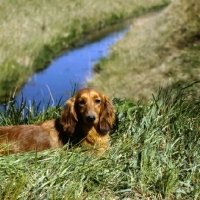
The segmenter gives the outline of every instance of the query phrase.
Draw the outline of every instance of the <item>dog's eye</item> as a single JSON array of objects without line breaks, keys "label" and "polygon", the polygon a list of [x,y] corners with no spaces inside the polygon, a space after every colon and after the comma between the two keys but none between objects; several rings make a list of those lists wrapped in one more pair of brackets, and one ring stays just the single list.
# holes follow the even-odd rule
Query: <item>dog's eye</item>
[{"label": "dog's eye", "polygon": [[79,105],[85,105],[85,101],[84,100],[80,100],[79,103]]},{"label": "dog's eye", "polygon": [[94,104],[100,104],[101,102],[101,100],[100,99],[96,99],[94,102],[96,103]]}]

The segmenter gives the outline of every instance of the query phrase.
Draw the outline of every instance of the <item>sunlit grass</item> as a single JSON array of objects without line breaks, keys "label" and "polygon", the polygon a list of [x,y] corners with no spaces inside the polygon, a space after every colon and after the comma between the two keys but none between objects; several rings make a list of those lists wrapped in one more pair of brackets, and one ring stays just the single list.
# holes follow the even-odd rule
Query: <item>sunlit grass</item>
[{"label": "sunlit grass", "polygon": [[[187,88],[179,87],[173,90],[159,90],[155,96],[149,102],[147,106],[140,103],[135,103],[131,100],[113,99],[116,111],[116,119],[115,126],[111,134],[111,149],[103,156],[99,156],[91,154],[82,148],[76,149],[68,149],[68,146],[62,149],[58,149],[35,153],[27,153],[0,157],[0,199],[156,199],[200,199],[200,178],[199,174],[200,166],[200,149],[199,136],[200,114],[200,103]],[[49,108],[45,112],[34,117],[30,117],[26,123],[33,123],[47,119],[56,117],[60,111],[60,107]],[[7,118],[11,124],[15,123],[17,119],[8,119],[6,116],[2,123],[5,124]],[[13,104],[11,109],[16,109]]]},{"label": "sunlit grass", "polygon": [[[64,149],[54,149],[42,152],[36,152],[5,156],[0,156],[0,199],[156,199],[200,199],[200,144],[199,140],[200,110],[200,101],[194,97],[198,94],[199,83],[184,88],[180,86],[173,90],[166,87],[158,91],[156,95],[151,95],[158,85],[175,84],[190,79],[196,80],[199,73],[199,41],[195,31],[199,29],[198,19],[193,16],[199,9],[197,1],[192,1],[194,6],[190,7],[186,1],[174,1],[171,6],[157,15],[145,17],[136,23],[130,33],[115,47],[109,61],[103,60],[101,76],[107,79],[100,78],[95,80],[95,84],[108,93],[118,97],[128,96],[137,99],[146,94],[150,100],[145,104],[127,99],[113,99],[116,110],[116,121],[111,137],[111,148],[103,157],[90,154],[82,148],[69,150],[67,145]],[[105,1],[106,7],[99,1],[88,1],[84,3],[80,1],[67,2],[68,7],[55,1],[46,1],[1,1],[0,7],[4,14],[0,19],[2,26],[0,37],[2,42],[0,49],[1,59],[0,72],[1,87],[7,87],[10,80],[16,87],[19,78],[23,73],[27,75],[40,67],[63,48],[67,48],[68,42],[77,38],[84,32],[103,26],[121,18],[134,15],[133,1]],[[0,125],[31,124],[58,117],[62,109],[59,105],[48,108],[41,113],[33,102],[32,108],[27,108],[23,101],[17,108],[14,101],[10,101],[4,113],[0,112]],[[137,1],[136,10],[142,6],[150,7],[163,1]],[[38,54],[49,53],[55,48],[55,52],[49,57],[38,56]],[[64,19],[62,15],[71,16],[69,20]],[[58,38],[65,42],[57,45]],[[34,64],[37,60],[38,68]],[[16,75],[16,80],[12,78]]]},{"label": "sunlit grass", "polygon": [[[151,96],[156,91],[159,86],[166,87],[173,87],[183,83],[187,84],[188,82],[199,80],[200,68],[200,64],[199,55],[200,51],[199,35],[200,25],[199,16],[200,4],[195,1],[174,0],[168,7],[159,12],[144,16],[134,22],[130,31],[126,36],[113,47],[112,52],[108,59],[104,59],[98,66],[102,70],[100,74],[96,74],[95,78],[89,84],[95,86],[103,91],[114,96],[123,98],[125,97],[137,100],[142,98],[148,100]],[[196,89],[198,92],[198,87]]]},{"label": "sunlit grass", "polygon": [[8,1],[0,0],[0,44],[0,97],[6,94],[12,94],[16,88],[18,89],[33,72],[43,69],[51,60],[63,50],[67,49],[78,39],[84,34],[100,29],[107,25],[114,23],[122,19],[138,15],[147,11],[167,4],[167,0],[144,0],[140,1],[132,0],[114,0],[116,1],[108,0],[99,1],[91,0],[86,1],[78,0],[72,1],[68,0],[62,1],[54,0],[50,1],[46,0],[39,1],[41,0],[30,1],[22,0]]}]

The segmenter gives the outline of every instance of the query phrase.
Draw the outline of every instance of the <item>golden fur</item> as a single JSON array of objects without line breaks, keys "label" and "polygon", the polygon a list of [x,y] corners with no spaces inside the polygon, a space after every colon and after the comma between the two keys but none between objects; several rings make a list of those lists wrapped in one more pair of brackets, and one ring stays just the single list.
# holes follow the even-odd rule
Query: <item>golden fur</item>
[{"label": "golden fur", "polygon": [[75,96],[67,100],[63,110],[59,118],[32,125],[2,126],[0,126],[0,154],[17,153],[37,150],[40,151],[51,148],[60,147],[64,146],[68,142],[72,145],[76,144],[80,142],[84,146],[96,147],[99,150],[106,150],[109,146],[109,132],[113,126],[114,120],[114,109],[110,99],[96,89],[90,88],[85,88],[78,91]]}]

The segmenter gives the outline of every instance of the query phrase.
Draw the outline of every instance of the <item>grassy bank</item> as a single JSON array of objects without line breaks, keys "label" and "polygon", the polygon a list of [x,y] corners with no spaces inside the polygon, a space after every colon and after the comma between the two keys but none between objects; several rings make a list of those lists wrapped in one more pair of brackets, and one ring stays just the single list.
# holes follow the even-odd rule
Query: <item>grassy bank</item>
[{"label": "grassy bank", "polygon": [[18,90],[21,86],[33,72],[43,69],[51,60],[63,50],[68,48],[79,38],[83,35],[95,30],[102,28],[107,25],[115,23],[119,20],[129,17],[138,15],[145,12],[167,4],[168,1],[164,0],[143,0],[139,2],[135,0],[126,0],[128,1],[118,0],[114,1],[110,0],[97,1],[93,0],[89,0],[86,2],[79,0],[72,1],[68,0],[62,1],[54,0],[50,1],[46,0],[42,0],[28,1],[24,0],[8,1],[0,0],[0,44],[1,42],[0,49],[0,96],[4,96],[6,94],[12,94],[16,87]]},{"label": "grassy bank", "polygon": [[[111,135],[111,147],[104,157],[89,154],[83,149],[70,150],[66,149],[51,150],[38,153],[27,153],[19,155],[12,155],[0,157],[0,199],[95,199],[153,199],[157,200],[165,199],[196,200],[200,198],[200,149],[199,136],[200,114],[200,101],[194,99],[192,94],[187,91],[190,88],[184,89],[180,87],[175,90],[160,90],[154,98],[150,100],[148,105],[136,104],[129,100],[114,99],[116,111],[116,120],[114,129]],[[29,113],[29,118],[23,121],[19,112],[11,106],[15,110],[10,117],[1,114],[3,124],[33,123],[58,116],[60,112],[60,107],[52,107],[36,117],[31,113]],[[18,113],[15,117],[13,113]]]},{"label": "grassy bank", "polygon": [[[103,91],[109,94],[113,93],[113,96],[130,98],[136,100],[143,98],[147,100],[154,94],[158,86],[166,87],[173,87],[179,84],[186,84],[192,81],[199,80],[200,68],[200,61],[199,57],[200,53],[200,37],[199,33],[200,29],[200,16],[199,12],[200,8],[200,4],[196,1],[174,0],[167,8],[157,14],[147,15],[135,21],[130,32],[118,44],[114,46],[113,50],[109,58],[101,61],[96,67],[101,70],[89,84],[97,87]],[[198,87],[194,89],[198,92]]]}]

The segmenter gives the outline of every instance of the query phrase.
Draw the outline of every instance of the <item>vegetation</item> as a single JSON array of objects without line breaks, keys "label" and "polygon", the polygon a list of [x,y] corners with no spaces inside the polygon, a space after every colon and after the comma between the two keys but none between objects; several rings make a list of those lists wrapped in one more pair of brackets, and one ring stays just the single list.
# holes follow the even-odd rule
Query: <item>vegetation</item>
[{"label": "vegetation", "polygon": [[[54,149],[41,152],[32,152],[21,154],[5,156],[0,156],[0,199],[126,199],[200,199],[200,152],[199,127],[200,123],[199,78],[199,34],[200,26],[199,15],[200,5],[197,1],[173,0],[171,4],[157,14],[148,14],[136,21],[128,35],[114,47],[112,53],[108,59],[103,59],[97,66],[97,71],[101,70],[89,84],[96,86],[101,90],[111,95],[114,90],[113,100],[116,110],[116,119],[114,128],[111,134],[111,148],[102,156],[94,155],[83,148],[75,148],[69,149],[67,145],[61,149]],[[85,3],[79,0],[73,1],[67,0],[61,3],[55,0],[29,1],[0,1],[1,16],[0,21],[1,26],[0,35],[1,46],[0,75],[0,93],[5,95],[5,90],[12,91],[12,85],[17,86],[21,85],[32,72],[39,70],[63,49],[69,48],[81,35],[128,17],[138,15],[144,12],[167,4],[168,1],[155,0],[149,1],[123,0],[109,1],[111,0],[98,1],[90,0]],[[34,104],[28,109],[24,101],[18,106],[12,99],[7,105],[4,113],[0,111],[0,125],[31,124],[58,117],[62,108],[58,105],[39,112],[39,107]],[[163,85],[163,89],[159,89],[156,94],[155,90],[159,85]],[[186,82],[192,80],[196,82],[186,86]],[[146,103],[141,102],[145,99]]]},{"label": "vegetation", "polygon": [[[113,99],[116,110],[116,119],[115,126],[111,135],[111,146],[109,151],[103,156],[99,156],[91,154],[83,148],[75,149],[68,149],[68,146],[62,149],[50,150],[42,152],[36,152],[0,157],[0,199],[112,199],[188,199],[200,199],[200,144],[199,139],[200,109],[200,101],[193,98],[192,93],[188,92],[188,87],[182,88],[180,87],[175,90],[160,90],[154,98],[145,106],[139,103],[135,104],[130,100]],[[23,115],[14,117],[11,113],[20,113],[23,106],[17,110],[13,104],[10,104],[10,118],[1,114],[2,124],[33,123],[58,116],[60,111],[60,106],[50,108],[40,114],[33,115],[33,112],[29,112],[29,117],[23,121]],[[15,118],[22,119],[18,123]]]},{"label": "vegetation", "polygon": [[[142,99],[147,101],[156,91],[160,85],[165,88],[172,87],[182,84],[187,84],[193,81],[199,80],[200,68],[200,61],[199,57],[200,53],[200,37],[199,33],[200,27],[200,4],[194,0],[190,1],[182,0],[174,0],[168,7],[159,12],[151,14],[135,20],[129,33],[117,44],[113,47],[112,52],[108,58],[104,59],[98,64],[97,68],[101,70],[89,84],[96,87],[109,94],[113,94],[114,97],[129,98],[136,100]],[[198,87],[194,90],[199,91]]]},{"label": "vegetation", "polygon": [[136,0],[114,0],[116,1],[108,0],[97,1],[95,0],[88,0],[84,2],[81,0],[76,0],[72,1],[68,0],[61,1],[57,0],[36,0],[32,1],[22,0],[7,0],[9,1],[0,0],[0,44],[1,42],[0,51],[1,58],[0,61],[0,96],[9,95],[13,93],[16,89],[18,90],[31,74],[36,71],[43,69],[51,60],[63,50],[70,48],[74,43],[77,40],[83,35],[102,28],[108,25],[129,17],[136,16],[149,10],[152,10],[165,5],[170,1],[168,0],[140,0],[139,2]]}]

